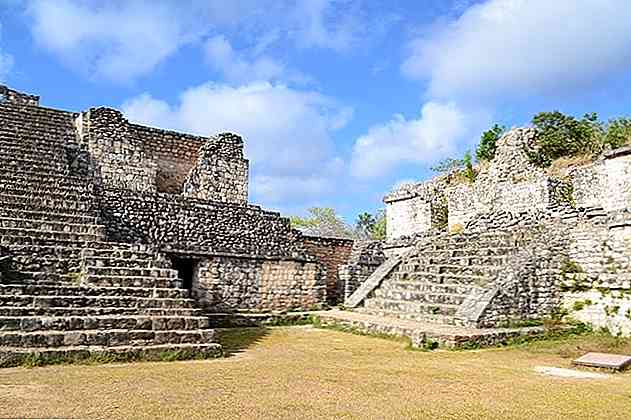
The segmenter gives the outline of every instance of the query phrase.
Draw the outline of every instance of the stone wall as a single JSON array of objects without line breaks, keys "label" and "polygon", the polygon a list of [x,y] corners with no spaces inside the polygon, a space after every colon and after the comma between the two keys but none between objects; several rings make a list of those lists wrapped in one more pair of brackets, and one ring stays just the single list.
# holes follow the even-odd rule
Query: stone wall
[{"label": "stone wall", "polygon": [[569,176],[572,182],[574,199],[578,207],[601,207],[606,211],[613,211],[631,207],[631,183],[627,180],[631,179],[631,146],[606,152],[602,157],[592,164],[569,170]]},{"label": "stone wall", "polygon": [[279,213],[266,211],[252,205],[247,206],[201,200],[161,193],[136,193],[124,190],[105,190],[100,205],[108,239],[115,241],[137,243],[154,244],[165,250],[188,250],[192,252],[219,253],[237,255],[293,257],[306,255],[299,233],[290,228],[289,219],[281,217]]},{"label": "stone wall", "polygon": [[306,250],[310,255],[314,256],[322,263],[326,270],[326,279],[327,301],[330,305],[335,305],[342,302],[344,298],[344,282],[341,281],[338,272],[339,268],[348,262],[351,252],[355,240],[339,238],[330,238],[324,237],[303,235],[303,243]]},{"label": "stone wall", "polygon": [[156,191],[156,179],[157,165],[150,157],[141,139],[118,110],[106,108],[93,108],[77,117],[76,122],[78,143],[86,147],[91,155],[96,175],[100,184],[110,188],[118,188],[136,191]]},{"label": "stone wall", "polygon": [[292,260],[277,260],[250,258],[216,257],[202,260],[199,264],[197,274],[193,282],[193,294],[200,303],[209,310],[219,312],[248,311],[252,312],[298,310],[311,310],[322,309],[326,300],[326,284],[323,268],[315,262]]},{"label": "stone wall", "polygon": [[227,132],[219,135],[209,138],[199,151],[199,156],[196,164],[190,172],[184,184],[183,191],[184,195],[196,198],[223,202],[247,204],[248,198],[248,161],[243,158],[243,141],[241,137]]},{"label": "stone wall", "polygon": [[343,286],[344,301],[346,301],[370,276],[386,259],[383,249],[383,241],[375,241],[367,240],[365,241],[356,241],[353,246],[347,263],[339,267],[339,276],[340,282]]},{"label": "stone wall", "polygon": [[39,101],[40,97],[38,96],[27,94],[13,90],[4,85],[0,85],[0,103],[6,101],[17,104],[22,105],[39,106]]},{"label": "stone wall", "polygon": [[78,117],[76,121],[78,136],[78,143],[86,147],[93,159],[95,171],[101,182],[107,188],[117,188],[143,192],[164,192],[174,194],[184,193],[188,196],[216,201],[247,203],[248,177],[248,162],[243,156],[243,142],[240,137],[230,134],[222,134],[209,138],[190,135],[132,124],[124,117],[120,111],[108,108],[93,108]]},{"label": "stone wall", "polygon": [[440,177],[425,183],[406,185],[387,195],[384,199],[386,206],[387,230],[387,239],[392,240],[404,236],[408,236],[442,226],[446,224],[447,205],[444,191],[449,179],[445,177]]},{"label": "stone wall", "polygon": [[534,141],[535,129],[520,128],[509,131],[498,140],[496,155],[490,163],[481,165],[475,182],[447,187],[447,195],[449,219],[449,227],[451,231],[463,229],[470,222],[484,215],[501,213],[512,214],[543,213],[552,210],[562,210],[571,203],[571,188],[568,182],[550,176],[545,171],[529,162],[525,148]]},{"label": "stone wall", "polygon": [[570,240],[568,259],[563,267],[562,284],[564,290],[563,305],[573,318],[589,323],[597,327],[607,328],[614,334],[631,335],[631,214],[628,208],[596,217],[591,220],[578,223],[571,231],[569,236]]}]

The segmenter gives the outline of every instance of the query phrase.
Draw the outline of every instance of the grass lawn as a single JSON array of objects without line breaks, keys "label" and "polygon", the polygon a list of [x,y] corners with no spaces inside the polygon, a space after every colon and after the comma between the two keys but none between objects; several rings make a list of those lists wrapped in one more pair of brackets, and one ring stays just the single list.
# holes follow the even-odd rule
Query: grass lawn
[{"label": "grass lawn", "polygon": [[307,418],[349,418],[560,419],[631,419],[631,373],[615,374],[606,379],[565,379],[540,375],[532,370],[536,366],[570,367],[570,359],[589,350],[607,350],[631,354],[631,342],[598,335],[529,344],[517,347],[471,351],[446,351],[424,352],[408,350],[402,342],[305,327],[285,327],[281,328],[236,330],[223,333],[223,341],[230,356],[224,359],[204,361],[94,365],[62,365],[29,369],[17,368],[0,370],[0,418],[98,418],[145,419],[168,418],[194,419]]}]

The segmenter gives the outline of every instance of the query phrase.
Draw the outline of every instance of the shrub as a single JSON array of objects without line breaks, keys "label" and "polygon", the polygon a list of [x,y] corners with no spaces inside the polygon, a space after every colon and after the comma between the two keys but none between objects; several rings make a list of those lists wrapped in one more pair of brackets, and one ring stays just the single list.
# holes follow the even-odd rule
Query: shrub
[{"label": "shrub", "polygon": [[605,144],[613,149],[631,143],[631,119],[627,118],[617,118],[609,121],[605,138]]},{"label": "shrub", "polygon": [[494,158],[497,146],[497,142],[502,135],[505,131],[505,127],[497,124],[494,124],[492,128],[486,131],[482,134],[480,142],[476,150],[476,159],[479,161],[490,161]]},{"label": "shrub", "polygon": [[545,167],[549,166],[554,160],[561,157],[585,154],[593,155],[601,152],[605,143],[605,130],[596,113],[587,114],[580,120],[557,111],[540,113],[535,116],[532,121],[537,131],[536,138],[536,143],[533,148],[528,148],[527,152],[530,160],[535,164]]},{"label": "shrub", "polygon": [[464,169],[463,170],[463,174],[470,182],[474,182],[476,177],[476,173],[473,167],[473,163],[472,158],[470,151],[466,151],[464,155],[463,160]]}]

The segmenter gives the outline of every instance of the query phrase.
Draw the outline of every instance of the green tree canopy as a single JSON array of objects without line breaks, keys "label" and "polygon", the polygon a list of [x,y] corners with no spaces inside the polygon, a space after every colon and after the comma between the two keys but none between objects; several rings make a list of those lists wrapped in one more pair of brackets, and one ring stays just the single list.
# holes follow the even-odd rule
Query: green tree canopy
[{"label": "green tree canopy", "polygon": [[292,227],[297,229],[307,234],[321,236],[353,238],[354,234],[353,230],[341,217],[337,215],[335,209],[331,208],[326,208],[314,207],[307,210],[308,215],[304,217],[296,216],[290,217]]}]

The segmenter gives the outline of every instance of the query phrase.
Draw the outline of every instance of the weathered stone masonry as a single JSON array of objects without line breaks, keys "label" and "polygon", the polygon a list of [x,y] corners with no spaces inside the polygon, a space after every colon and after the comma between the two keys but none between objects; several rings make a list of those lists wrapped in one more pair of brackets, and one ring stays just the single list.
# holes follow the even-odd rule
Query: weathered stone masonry
[{"label": "weathered stone masonry", "polygon": [[[14,365],[34,355],[44,359],[99,357],[159,358],[164,351],[186,358],[220,356],[222,347],[213,341],[213,331],[206,312],[273,311],[316,309],[324,307],[327,299],[326,267],[308,249],[302,234],[290,228],[289,219],[246,203],[248,162],[243,156],[243,140],[232,133],[205,138],[129,124],[116,109],[95,108],[81,114],[39,107],[37,97],[0,87],[0,362],[0,367]],[[328,242],[322,239],[317,248],[323,260],[333,254],[325,252]]]},{"label": "weathered stone masonry", "polygon": [[514,129],[501,138],[494,161],[481,167],[474,183],[443,176],[422,184],[408,186],[387,196],[388,239],[383,249],[389,258],[347,301],[359,311],[424,321],[482,327],[514,324],[567,311],[567,316],[607,328],[614,333],[631,334],[631,235],[629,210],[631,206],[631,149],[623,148],[607,152],[592,164],[570,169],[564,173],[552,175],[528,162],[526,151],[534,143],[533,129]]}]

